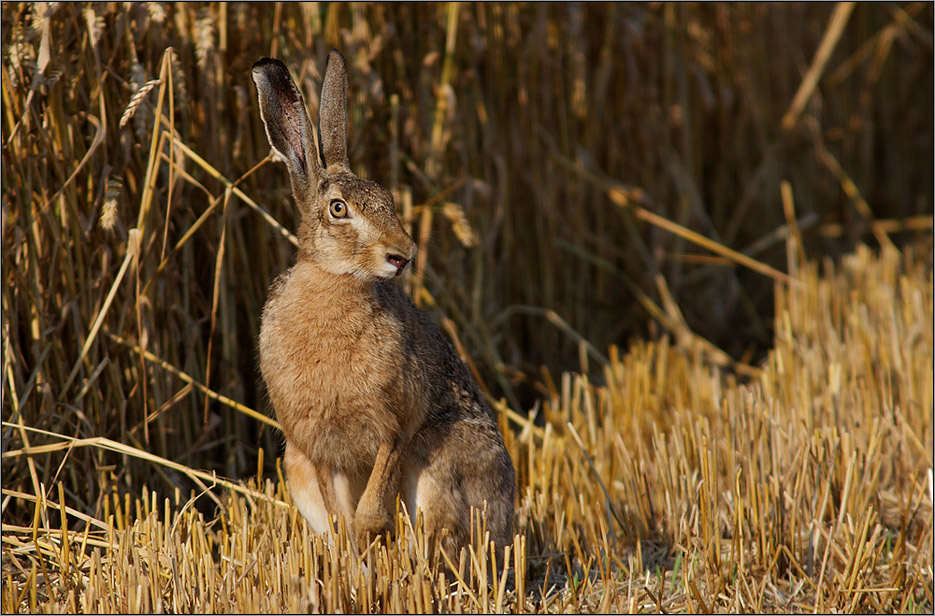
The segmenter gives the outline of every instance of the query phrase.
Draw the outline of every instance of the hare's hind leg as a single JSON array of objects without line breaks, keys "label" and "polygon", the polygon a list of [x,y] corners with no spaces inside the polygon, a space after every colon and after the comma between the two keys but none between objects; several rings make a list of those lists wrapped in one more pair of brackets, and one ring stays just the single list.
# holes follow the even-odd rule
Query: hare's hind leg
[{"label": "hare's hind leg", "polygon": [[[442,442],[438,449],[420,458],[413,456],[408,460],[404,471],[403,494],[410,515],[421,509],[427,535],[438,543],[457,566],[461,548],[467,547],[478,529],[471,527],[484,517],[487,523],[483,524],[498,552],[498,570],[502,564],[502,549],[512,542],[515,493],[515,472],[510,458],[494,425],[480,428],[468,422],[461,422],[449,427],[450,433],[447,439],[431,439],[430,442]],[[472,520],[472,507],[475,512]]]},{"label": "hare's hind leg", "polygon": [[292,499],[299,511],[309,524],[315,533],[322,533],[328,531],[328,510],[319,483],[317,470],[308,458],[296,447],[287,440],[283,462]]},{"label": "hare's hind leg", "polygon": [[469,520],[464,516],[466,505],[460,490],[452,489],[455,479],[447,465],[438,461],[426,465],[410,460],[405,469],[401,495],[414,527],[417,519],[417,514],[421,511],[425,534],[430,546],[442,549],[456,568],[459,562],[461,548],[467,546],[470,535]]},{"label": "hare's hind leg", "polygon": [[323,533],[329,530],[329,514],[340,514],[344,516],[350,533],[354,533],[354,512],[363,487],[359,481],[354,481],[343,473],[315,466],[298,447],[287,441],[283,463],[293,501],[315,533]]}]

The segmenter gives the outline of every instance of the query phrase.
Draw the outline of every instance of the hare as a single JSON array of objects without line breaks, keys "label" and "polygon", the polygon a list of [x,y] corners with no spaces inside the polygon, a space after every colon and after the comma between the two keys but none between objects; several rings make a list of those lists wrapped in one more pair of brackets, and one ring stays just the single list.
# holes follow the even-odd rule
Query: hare
[{"label": "hare", "polygon": [[493,412],[463,362],[431,321],[392,279],[401,275],[417,249],[398,218],[391,194],[383,186],[352,174],[347,155],[347,78],[344,58],[337,50],[330,51],[321,95],[318,149],[303,97],[283,62],[263,57],[252,68],[262,118],[271,147],[288,166],[294,197],[301,214],[296,265],[273,281],[263,310],[259,346],[261,372],[285,437],[284,464],[293,501],[316,533],[329,529],[329,514],[341,514],[363,545],[369,538],[393,529],[397,494],[413,518],[421,508],[426,531],[454,558],[471,539],[471,509],[486,510],[489,537],[501,548],[512,541],[516,475]]}]

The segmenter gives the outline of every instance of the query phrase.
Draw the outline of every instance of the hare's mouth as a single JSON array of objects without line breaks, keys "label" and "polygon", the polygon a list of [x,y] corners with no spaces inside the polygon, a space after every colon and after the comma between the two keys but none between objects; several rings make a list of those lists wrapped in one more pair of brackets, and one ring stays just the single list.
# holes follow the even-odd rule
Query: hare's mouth
[{"label": "hare's mouth", "polygon": [[382,268],[384,272],[386,272],[388,278],[400,276],[411,260],[395,251],[390,250],[385,253],[385,260]]},{"label": "hare's mouth", "polygon": [[409,263],[410,259],[394,253],[387,253],[386,260],[388,264],[395,268],[393,275],[397,277],[401,275],[406,267]]},{"label": "hare's mouth", "polygon": [[389,264],[393,266],[397,269],[397,275],[402,272],[402,271],[408,263],[409,259],[397,254],[389,253],[386,255],[386,259]]}]

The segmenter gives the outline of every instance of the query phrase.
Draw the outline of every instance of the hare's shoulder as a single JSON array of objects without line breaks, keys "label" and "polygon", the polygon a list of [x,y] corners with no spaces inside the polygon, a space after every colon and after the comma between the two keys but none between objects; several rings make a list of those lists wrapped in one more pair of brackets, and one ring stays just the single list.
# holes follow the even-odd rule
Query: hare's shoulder
[{"label": "hare's shoulder", "polygon": [[398,328],[400,350],[412,360],[413,376],[419,376],[417,385],[425,390],[422,396],[432,401],[430,413],[438,420],[442,421],[441,415],[449,415],[453,418],[475,418],[486,423],[494,416],[477,383],[449,340],[440,330],[427,313],[415,305],[406,293],[398,285],[388,282],[378,287],[377,297],[382,311],[401,324]]},{"label": "hare's shoulder", "polygon": [[415,348],[411,349],[421,355],[436,359],[438,354],[456,356],[453,349],[448,341],[441,333],[429,315],[423,310],[415,305],[411,298],[399,285],[392,281],[377,283],[375,290],[375,297],[380,311],[400,324],[399,328],[404,344]]}]

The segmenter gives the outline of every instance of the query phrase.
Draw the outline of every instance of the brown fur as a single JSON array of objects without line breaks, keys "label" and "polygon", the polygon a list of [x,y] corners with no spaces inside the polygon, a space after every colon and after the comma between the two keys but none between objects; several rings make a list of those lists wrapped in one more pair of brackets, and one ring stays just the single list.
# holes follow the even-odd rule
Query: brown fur
[{"label": "brown fur", "polygon": [[282,62],[263,58],[253,66],[261,112],[271,145],[286,162],[302,218],[299,229],[300,246],[296,265],[273,284],[263,313],[260,337],[260,367],[286,439],[285,464],[294,501],[316,532],[327,530],[328,514],[341,514],[362,540],[391,528],[393,505],[398,494],[413,517],[420,506],[429,532],[441,540],[453,559],[471,537],[471,508],[486,510],[490,536],[500,548],[512,541],[515,473],[491,408],[450,344],[393,280],[415,254],[415,245],[401,226],[390,194],[381,186],[351,174],[346,153],[346,72],[343,56],[331,51],[321,96],[320,146],[317,150],[303,99]]}]

